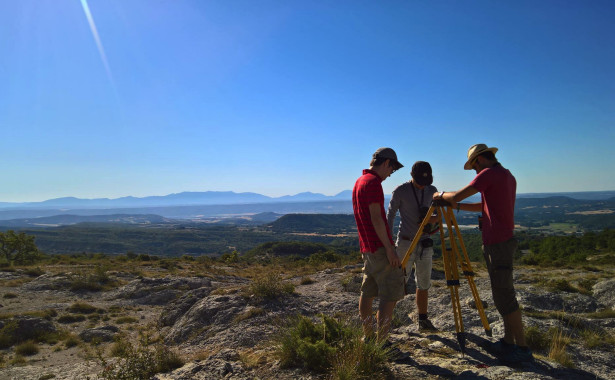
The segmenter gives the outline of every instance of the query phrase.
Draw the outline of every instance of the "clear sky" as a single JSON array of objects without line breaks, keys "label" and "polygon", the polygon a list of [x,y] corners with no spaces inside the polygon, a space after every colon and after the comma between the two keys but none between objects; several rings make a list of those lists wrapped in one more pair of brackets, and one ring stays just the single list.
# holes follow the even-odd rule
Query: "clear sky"
[{"label": "clear sky", "polygon": [[405,167],[382,183],[387,194],[407,179],[414,160],[431,161],[437,189],[452,191],[467,185],[475,172],[462,170],[468,147],[479,142],[499,148],[498,159],[517,176],[518,193],[615,190],[615,0],[418,1],[220,0],[19,0],[0,3],[0,160],[2,167],[0,201],[37,201],[66,196],[85,198],[162,195],[186,191],[236,191],[278,196],[310,191],[332,195],[351,188],[378,146],[391,146]]}]

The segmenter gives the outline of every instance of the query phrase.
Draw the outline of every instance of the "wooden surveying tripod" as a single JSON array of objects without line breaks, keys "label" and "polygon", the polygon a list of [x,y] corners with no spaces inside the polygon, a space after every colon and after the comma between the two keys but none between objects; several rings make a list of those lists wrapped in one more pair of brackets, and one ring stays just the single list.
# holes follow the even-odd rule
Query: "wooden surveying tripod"
[{"label": "wooden surveying tripod", "polygon": [[467,279],[486,334],[487,336],[492,337],[492,332],[485,314],[482,301],[480,299],[474,280],[474,272],[470,263],[456,219],[449,203],[441,200],[434,200],[432,203],[401,263],[401,267],[405,269],[406,264],[417,245],[429,220],[431,215],[436,211],[440,222],[443,218],[448,231],[449,246],[447,248],[444,232],[443,223],[440,229],[440,237],[442,248],[442,254],[447,285],[450,292],[458,343],[462,352],[465,352],[465,335],[461,313],[461,309],[458,289],[460,285],[459,276],[458,261],[462,269],[463,274]]}]

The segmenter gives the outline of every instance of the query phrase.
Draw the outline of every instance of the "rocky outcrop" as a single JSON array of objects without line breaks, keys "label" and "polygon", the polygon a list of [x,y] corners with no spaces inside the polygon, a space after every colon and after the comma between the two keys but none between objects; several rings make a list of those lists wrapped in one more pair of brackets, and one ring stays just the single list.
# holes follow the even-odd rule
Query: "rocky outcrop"
[{"label": "rocky outcrop", "polygon": [[593,294],[596,299],[607,308],[615,310],[615,279],[608,279],[610,280],[605,280],[598,283],[593,286]]},{"label": "rocky outcrop", "polygon": [[18,316],[0,321],[0,328],[6,337],[15,342],[20,342],[32,339],[38,339],[38,338],[57,331],[55,326],[50,320],[35,317],[25,316]]},{"label": "rocky outcrop", "polygon": [[81,332],[79,336],[83,341],[88,342],[109,342],[114,340],[114,338],[119,331],[118,327],[109,325],[100,327],[87,329]]},{"label": "rocky outcrop", "polygon": [[558,293],[530,286],[519,294],[519,300],[528,310],[551,311],[561,311],[573,313],[588,313],[597,311],[601,306],[594,297],[578,293],[572,293],[562,292]]},{"label": "rocky outcrop", "polygon": [[128,284],[106,294],[106,299],[126,299],[136,304],[147,305],[165,305],[179,297],[188,290],[211,286],[211,280],[206,278],[196,277],[183,278],[168,276],[163,278],[140,278],[132,281]]}]

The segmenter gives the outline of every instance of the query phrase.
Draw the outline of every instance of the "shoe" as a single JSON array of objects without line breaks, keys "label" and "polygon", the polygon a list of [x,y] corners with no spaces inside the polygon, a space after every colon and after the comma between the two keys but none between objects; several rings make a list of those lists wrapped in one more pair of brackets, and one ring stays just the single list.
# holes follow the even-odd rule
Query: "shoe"
[{"label": "shoe", "polygon": [[418,321],[418,325],[419,331],[430,331],[435,332],[439,330],[434,326],[430,320],[426,319],[424,320],[420,320]]},{"label": "shoe", "polygon": [[525,362],[529,362],[533,361],[533,357],[532,352],[528,347],[522,347],[515,345],[514,348],[507,353],[503,355],[499,358],[502,363],[510,365],[520,364]]},{"label": "shoe", "polygon": [[393,345],[390,341],[386,341],[383,345],[383,349],[385,350],[387,358],[391,361],[400,362],[398,361],[403,361],[409,358],[410,354],[407,352],[402,351],[401,349]]},{"label": "shoe", "polygon": [[505,355],[511,352],[517,346],[514,344],[512,344],[505,342],[503,338],[500,338],[497,342],[489,343],[489,344],[485,349],[491,354],[497,356]]}]

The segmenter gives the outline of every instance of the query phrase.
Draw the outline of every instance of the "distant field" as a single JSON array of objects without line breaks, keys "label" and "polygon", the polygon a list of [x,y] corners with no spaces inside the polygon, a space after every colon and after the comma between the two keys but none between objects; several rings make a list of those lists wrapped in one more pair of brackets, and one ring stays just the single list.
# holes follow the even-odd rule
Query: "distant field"
[{"label": "distant field", "polygon": [[548,227],[543,229],[550,231],[554,233],[569,233],[582,232],[578,225],[570,223],[550,223]]}]

